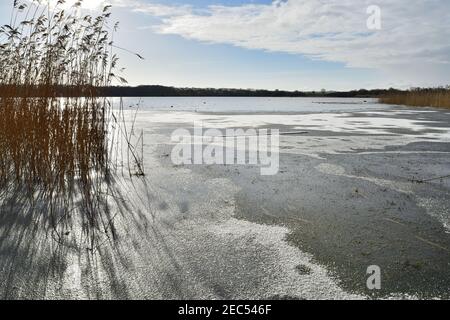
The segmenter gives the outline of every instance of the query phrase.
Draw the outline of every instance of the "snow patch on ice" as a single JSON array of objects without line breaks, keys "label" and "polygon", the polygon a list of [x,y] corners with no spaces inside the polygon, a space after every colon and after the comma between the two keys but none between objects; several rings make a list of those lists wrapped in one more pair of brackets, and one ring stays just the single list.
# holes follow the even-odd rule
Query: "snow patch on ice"
[{"label": "snow patch on ice", "polygon": [[443,225],[446,230],[446,233],[450,233],[450,212],[449,207],[444,204],[440,201],[436,199],[426,198],[419,198],[418,205],[426,210],[427,214],[439,220]]}]

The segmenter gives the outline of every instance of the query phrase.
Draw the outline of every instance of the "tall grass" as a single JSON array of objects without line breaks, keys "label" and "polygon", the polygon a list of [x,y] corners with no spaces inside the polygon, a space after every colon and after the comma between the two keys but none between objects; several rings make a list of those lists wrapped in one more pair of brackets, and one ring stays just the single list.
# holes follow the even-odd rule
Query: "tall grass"
[{"label": "tall grass", "polygon": [[[67,10],[63,0],[58,1],[56,7],[50,7],[46,1],[14,1],[10,24],[0,27],[0,188],[7,189],[14,185],[25,186],[32,196],[36,189],[45,190],[46,200],[54,203],[64,201],[67,210],[74,197],[78,198],[84,228],[90,233],[99,228],[102,220],[100,196],[111,170],[110,137],[116,135],[110,132],[112,119],[109,101],[98,96],[97,88],[111,84],[112,80],[126,81],[114,73],[119,59],[113,53],[113,35],[118,25],[109,24],[110,7],[106,6],[98,16],[84,15],[81,10],[82,0]],[[70,88],[71,98],[58,97],[58,87]],[[54,228],[60,219],[55,210],[49,209]]]},{"label": "tall grass", "polygon": [[426,88],[412,89],[408,91],[400,92],[396,91],[385,95],[380,98],[381,103],[412,106],[425,107],[450,108],[450,87],[445,88]]}]

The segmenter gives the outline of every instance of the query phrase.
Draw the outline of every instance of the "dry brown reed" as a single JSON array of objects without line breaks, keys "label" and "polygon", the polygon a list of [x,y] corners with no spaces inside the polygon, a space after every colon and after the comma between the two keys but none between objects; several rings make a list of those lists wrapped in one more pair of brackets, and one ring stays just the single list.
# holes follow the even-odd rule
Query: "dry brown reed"
[{"label": "dry brown reed", "polygon": [[[100,196],[110,173],[109,145],[111,113],[108,100],[98,97],[96,88],[109,85],[114,78],[121,82],[126,81],[114,73],[119,58],[112,53],[113,43],[112,36],[118,25],[109,25],[110,7],[106,6],[99,16],[84,15],[81,10],[82,0],[67,10],[63,0],[58,1],[56,7],[50,7],[46,1],[15,1],[10,24],[0,28],[0,188],[10,188],[11,184],[25,186],[31,196],[37,188],[44,190],[48,201],[65,203],[66,213],[56,215],[56,210],[50,213],[53,226],[70,210],[70,203],[75,196],[82,207],[79,211],[82,216],[83,226],[89,234],[100,228],[102,221]],[[70,88],[71,98],[60,98],[57,88]]]},{"label": "dry brown reed", "polygon": [[394,92],[381,97],[380,102],[382,103],[399,105],[403,105],[423,107],[450,108],[450,87],[445,88],[428,88],[412,89],[408,91],[402,92]]}]

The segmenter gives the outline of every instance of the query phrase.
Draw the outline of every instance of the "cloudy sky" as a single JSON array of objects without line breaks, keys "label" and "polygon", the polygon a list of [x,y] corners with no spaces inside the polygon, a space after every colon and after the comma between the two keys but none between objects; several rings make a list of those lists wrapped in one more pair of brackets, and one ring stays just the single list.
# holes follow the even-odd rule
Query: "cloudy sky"
[{"label": "cloudy sky", "polygon": [[[227,87],[302,90],[340,90],[383,87],[433,86],[450,84],[450,0],[252,0],[108,0],[113,6],[113,19],[120,21],[121,26],[115,42],[122,47],[141,53],[147,60],[141,61],[126,53],[121,53],[121,65],[126,68],[125,75],[131,84],[157,84],[196,87]],[[11,1],[0,1],[0,22],[8,23],[8,14]],[[102,5],[103,0],[85,0],[85,10],[95,10]],[[374,5],[381,9],[381,29],[374,28],[374,10]]]}]

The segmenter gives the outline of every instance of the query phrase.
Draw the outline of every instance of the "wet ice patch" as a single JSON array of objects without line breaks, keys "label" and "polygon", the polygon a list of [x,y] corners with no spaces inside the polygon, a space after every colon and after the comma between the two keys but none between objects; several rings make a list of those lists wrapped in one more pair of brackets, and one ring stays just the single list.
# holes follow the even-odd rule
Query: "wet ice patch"
[{"label": "wet ice patch", "polygon": [[410,184],[394,181],[372,177],[355,176],[355,175],[346,174],[345,168],[340,166],[326,163],[323,163],[315,167],[316,170],[324,174],[331,175],[346,177],[347,178],[363,180],[374,184],[384,188],[388,188],[399,192],[408,194],[412,193],[412,189]]}]

